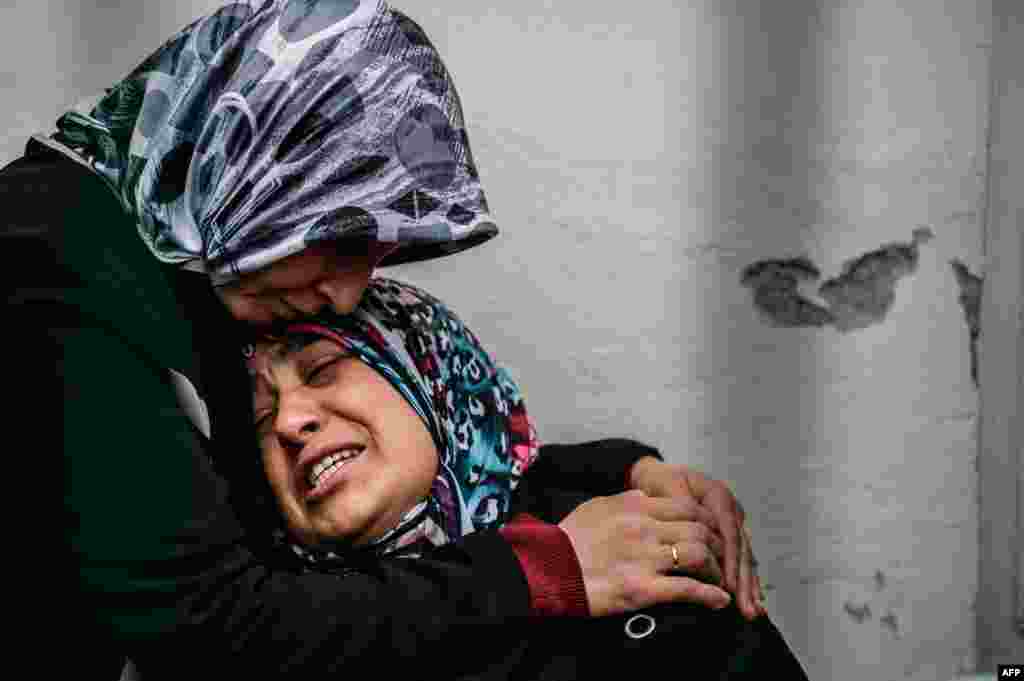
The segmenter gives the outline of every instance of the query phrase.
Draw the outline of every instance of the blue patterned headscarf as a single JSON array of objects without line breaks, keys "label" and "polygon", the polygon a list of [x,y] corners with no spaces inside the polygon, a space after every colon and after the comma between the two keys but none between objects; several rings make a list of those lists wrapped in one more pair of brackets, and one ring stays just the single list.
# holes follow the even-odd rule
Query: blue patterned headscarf
[{"label": "blue patterned headscarf", "polygon": [[[431,434],[439,455],[438,473],[428,497],[404,515],[397,527],[364,549],[354,551],[343,544],[308,547],[290,545],[292,551],[311,564],[343,563],[354,554],[400,552],[413,555],[425,544],[440,545],[471,532],[501,525],[506,519],[512,494],[522,474],[536,459],[539,447],[534,425],[527,414],[519,388],[505,369],[497,365],[462,321],[439,300],[410,285],[383,278],[373,278],[357,309],[347,317],[329,311],[287,328],[286,337],[315,335],[333,339],[386,379],[415,410]],[[287,542],[282,531],[277,539]]]},{"label": "blue patterned headscarf", "polygon": [[423,30],[412,20],[380,0],[238,0],[190,24],[97,100],[87,100],[58,120],[56,134],[35,138],[83,163],[105,180],[135,220],[142,238],[159,260],[206,272],[218,286],[291,255],[314,243],[342,238],[367,238],[399,246],[379,264],[386,265],[435,257],[467,248],[496,235],[471,152],[459,98],[447,69]]}]

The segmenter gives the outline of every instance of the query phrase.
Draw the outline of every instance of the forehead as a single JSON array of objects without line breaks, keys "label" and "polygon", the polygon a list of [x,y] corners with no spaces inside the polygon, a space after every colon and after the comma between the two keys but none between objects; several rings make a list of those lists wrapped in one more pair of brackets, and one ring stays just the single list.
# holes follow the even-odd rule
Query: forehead
[{"label": "forehead", "polygon": [[289,333],[281,338],[268,338],[257,341],[253,347],[253,351],[246,361],[250,375],[254,377],[265,372],[272,367],[295,361],[304,351],[311,348],[313,352],[323,343],[325,349],[338,347],[338,342],[326,336],[310,332]]}]

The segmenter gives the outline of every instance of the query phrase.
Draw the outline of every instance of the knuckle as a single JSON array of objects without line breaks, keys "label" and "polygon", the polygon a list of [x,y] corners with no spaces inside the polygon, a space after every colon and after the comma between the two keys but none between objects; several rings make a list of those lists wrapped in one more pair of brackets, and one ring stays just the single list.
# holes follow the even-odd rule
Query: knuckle
[{"label": "knuckle", "polygon": [[623,509],[629,511],[637,512],[646,507],[647,494],[641,490],[635,490],[619,497]]},{"label": "knuckle", "polygon": [[617,584],[620,597],[624,602],[631,606],[636,606],[643,603],[649,589],[647,582],[640,574],[627,574],[620,575]]},{"label": "knuckle", "polygon": [[626,542],[631,543],[635,543],[642,542],[646,537],[646,533],[643,527],[636,523],[625,522],[620,530],[621,535]]}]

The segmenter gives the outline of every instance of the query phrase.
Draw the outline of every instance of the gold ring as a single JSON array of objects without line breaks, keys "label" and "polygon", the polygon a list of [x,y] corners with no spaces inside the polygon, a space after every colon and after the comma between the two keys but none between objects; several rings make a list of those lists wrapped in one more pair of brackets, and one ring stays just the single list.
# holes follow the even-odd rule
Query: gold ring
[{"label": "gold ring", "polygon": [[680,566],[679,561],[679,556],[677,548],[675,545],[671,545],[671,550],[673,562],[673,568],[677,570]]}]

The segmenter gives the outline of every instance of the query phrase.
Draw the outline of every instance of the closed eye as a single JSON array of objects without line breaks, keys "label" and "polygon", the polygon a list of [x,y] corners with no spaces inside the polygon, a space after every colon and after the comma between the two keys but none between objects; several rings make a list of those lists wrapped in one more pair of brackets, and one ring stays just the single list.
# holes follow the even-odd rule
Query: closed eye
[{"label": "closed eye", "polygon": [[315,387],[320,387],[328,385],[334,381],[336,372],[334,370],[340,361],[351,357],[349,353],[340,352],[326,358],[312,367],[306,375],[306,383]]}]

